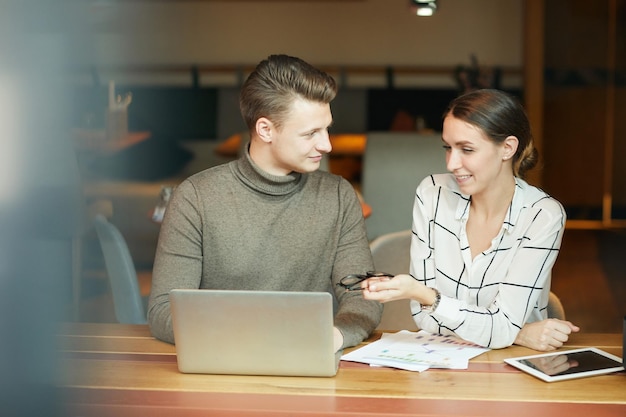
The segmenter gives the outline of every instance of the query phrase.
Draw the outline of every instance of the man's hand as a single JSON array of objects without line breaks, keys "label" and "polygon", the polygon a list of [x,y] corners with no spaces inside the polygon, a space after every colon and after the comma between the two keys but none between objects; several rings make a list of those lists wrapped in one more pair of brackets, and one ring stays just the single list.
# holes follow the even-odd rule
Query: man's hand
[{"label": "man's hand", "polygon": [[568,340],[569,336],[572,332],[577,332],[581,329],[570,322],[557,319],[547,319],[542,321],[525,324],[516,337],[514,344],[523,346],[540,351],[551,351],[561,347]]},{"label": "man's hand", "polygon": [[342,348],[343,344],[343,336],[341,332],[335,327],[333,327],[334,348],[335,353],[336,352],[338,351]]}]

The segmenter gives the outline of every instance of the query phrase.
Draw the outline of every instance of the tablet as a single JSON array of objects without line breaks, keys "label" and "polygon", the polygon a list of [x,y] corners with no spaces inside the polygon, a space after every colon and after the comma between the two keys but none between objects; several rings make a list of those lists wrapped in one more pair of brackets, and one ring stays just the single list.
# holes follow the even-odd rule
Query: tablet
[{"label": "tablet", "polygon": [[598,375],[610,373],[624,370],[622,359],[596,348],[591,347],[555,352],[504,359],[505,362],[546,382],[551,382]]}]

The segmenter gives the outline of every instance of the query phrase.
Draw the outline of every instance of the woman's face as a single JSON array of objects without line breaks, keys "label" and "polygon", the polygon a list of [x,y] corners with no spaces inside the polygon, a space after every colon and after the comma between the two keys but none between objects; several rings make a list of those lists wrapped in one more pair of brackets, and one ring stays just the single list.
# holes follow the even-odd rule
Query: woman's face
[{"label": "woman's face", "polygon": [[511,149],[504,144],[498,144],[488,138],[482,130],[475,126],[449,115],[444,118],[442,139],[446,150],[446,159],[447,169],[454,175],[462,193],[466,195],[478,195],[505,181],[510,181],[512,174],[510,161]]}]

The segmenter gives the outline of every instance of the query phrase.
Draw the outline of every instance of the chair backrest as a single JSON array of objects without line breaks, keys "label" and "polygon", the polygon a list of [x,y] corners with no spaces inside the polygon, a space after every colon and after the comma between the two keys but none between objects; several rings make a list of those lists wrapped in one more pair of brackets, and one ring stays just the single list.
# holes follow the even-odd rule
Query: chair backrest
[{"label": "chair backrest", "polygon": [[[381,235],[370,243],[370,250],[371,250],[376,270],[394,274],[405,274],[409,272],[410,256],[411,229]],[[394,331],[397,330],[409,330],[414,331],[418,329],[412,318],[409,300],[398,300],[385,303],[382,317],[377,329]]]},{"label": "chair backrest", "polygon": [[426,134],[391,132],[369,132],[367,136],[367,140],[363,159],[361,189],[364,199],[372,207],[372,214],[366,220],[367,234],[370,241],[383,234],[412,228],[412,211],[416,189],[422,179],[431,174],[447,172],[445,161],[445,156],[440,133]]},{"label": "chair backrest", "polygon": [[[390,273],[395,275],[409,272],[410,262],[410,246],[412,233],[410,229],[385,234],[378,237],[371,242],[370,246],[376,270]],[[416,330],[417,328],[412,318],[408,300],[399,300],[385,303],[383,313],[380,324],[377,328],[381,330]],[[554,318],[565,320],[565,313],[564,308],[558,296],[554,293],[550,291],[548,306],[548,318]]]},{"label": "chair backrest", "polygon": [[116,319],[121,323],[132,324],[143,324],[147,322],[146,315],[138,283],[136,270],[126,242],[118,228],[107,220],[104,216],[99,214],[94,217],[94,224],[100,243],[111,288]]}]

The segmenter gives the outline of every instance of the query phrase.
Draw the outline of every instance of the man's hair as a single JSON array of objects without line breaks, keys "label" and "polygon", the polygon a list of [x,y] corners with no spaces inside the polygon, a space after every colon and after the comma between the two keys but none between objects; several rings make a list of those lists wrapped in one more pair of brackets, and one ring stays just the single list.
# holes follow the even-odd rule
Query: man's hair
[{"label": "man's hair", "polygon": [[296,98],[300,98],[321,103],[329,103],[335,98],[337,91],[337,84],[331,76],[298,58],[285,55],[272,55],[260,62],[244,83],[240,93],[240,111],[248,129],[252,130],[259,118],[266,117],[280,129],[287,117],[293,102]]}]

